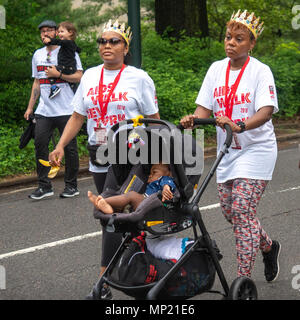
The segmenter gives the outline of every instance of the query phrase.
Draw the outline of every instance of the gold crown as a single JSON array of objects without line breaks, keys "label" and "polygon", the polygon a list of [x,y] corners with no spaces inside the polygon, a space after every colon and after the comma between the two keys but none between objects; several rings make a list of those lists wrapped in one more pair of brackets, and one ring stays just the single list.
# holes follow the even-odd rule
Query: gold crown
[{"label": "gold crown", "polygon": [[112,31],[117,33],[121,35],[125,40],[127,44],[128,45],[129,45],[132,38],[132,32],[130,32],[130,26],[129,26],[126,31],[125,23],[124,22],[121,26],[117,20],[112,24],[111,18],[106,24],[105,22],[103,29],[103,33],[108,31]]},{"label": "gold crown", "polygon": [[240,8],[237,13],[233,13],[230,20],[233,21],[240,23],[241,23],[247,27],[253,34],[256,40],[260,34],[261,34],[264,29],[262,26],[263,26],[264,22],[261,22],[259,25],[260,17],[254,20],[254,12],[252,12],[247,18],[247,10],[245,10],[242,14]]}]

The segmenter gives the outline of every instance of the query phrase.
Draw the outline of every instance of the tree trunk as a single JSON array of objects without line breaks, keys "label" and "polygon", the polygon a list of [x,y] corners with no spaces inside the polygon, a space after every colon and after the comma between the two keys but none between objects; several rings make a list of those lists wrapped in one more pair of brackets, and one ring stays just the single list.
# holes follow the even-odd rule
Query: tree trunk
[{"label": "tree trunk", "polygon": [[191,36],[200,35],[201,37],[205,37],[209,35],[206,2],[206,0],[155,0],[155,25],[157,33],[162,34],[166,31],[168,36],[179,38],[182,31],[185,30],[185,35]]}]

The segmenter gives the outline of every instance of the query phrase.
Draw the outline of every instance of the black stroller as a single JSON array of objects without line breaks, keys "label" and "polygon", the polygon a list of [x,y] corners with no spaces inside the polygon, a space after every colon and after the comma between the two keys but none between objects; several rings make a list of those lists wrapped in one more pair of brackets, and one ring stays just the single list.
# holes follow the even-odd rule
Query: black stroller
[{"label": "black stroller", "polygon": [[[257,300],[257,290],[253,281],[247,277],[238,277],[229,288],[219,261],[222,257],[215,241],[211,239],[202,219],[198,204],[203,193],[214,174],[218,165],[230,146],[232,138],[231,126],[225,126],[227,137],[221,151],[201,185],[197,187],[203,168],[196,168],[197,174],[187,174],[198,164],[192,163],[184,158],[181,163],[175,159],[180,146],[186,155],[190,153],[192,157],[202,155],[192,135],[182,134],[178,127],[166,121],[140,117],[136,119],[126,120],[115,125],[110,129],[114,135],[113,144],[124,147],[124,141],[120,142],[119,134],[123,126],[133,125],[135,130],[146,133],[146,137],[132,142],[139,146],[143,140],[148,139],[145,148],[149,150],[144,163],[131,164],[123,159],[123,164],[117,161],[109,167],[110,175],[115,176],[102,195],[105,198],[132,190],[143,193],[150,170],[151,156],[151,147],[158,134],[158,142],[157,148],[161,156],[165,147],[169,156],[170,168],[178,189],[172,201],[162,202],[160,192],[154,194],[147,198],[132,212],[115,213],[109,215],[95,209],[93,214],[109,232],[116,232],[125,234],[122,243],[107,267],[105,272],[92,290],[91,295],[93,299],[99,299],[100,289],[104,283],[136,299],[154,300],[159,299],[187,299],[204,292],[213,292],[220,293],[225,299],[240,300]],[[193,239],[178,261],[163,260],[154,258],[145,245],[145,235],[163,236],[180,232],[188,228],[193,228]],[[218,274],[224,293],[210,290],[214,283],[216,273]],[[215,124],[215,119],[195,119],[195,125]],[[116,159],[119,159],[120,154],[124,155],[124,149],[116,148]],[[161,134],[161,130],[167,130],[171,134],[167,137]],[[143,128],[139,126],[153,124]],[[126,138],[130,132],[127,128]],[[136,148],[140,153],[142,148]]]}]

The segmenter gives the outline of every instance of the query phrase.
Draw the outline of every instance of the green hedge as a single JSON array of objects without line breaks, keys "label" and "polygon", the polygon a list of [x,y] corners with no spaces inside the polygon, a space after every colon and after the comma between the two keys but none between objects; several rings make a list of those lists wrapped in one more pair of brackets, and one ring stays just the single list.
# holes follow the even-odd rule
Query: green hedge
[{"label": "green hedge", "polygon": [[[195,112],[195,101],[207,70],[213,61],[224,58],[224,54],[223,45],[216,41],[205,39],[183,37],[181,41],[175,42],[169,39],[164,39],[155,33],[151,31],[145,36],[143,43],[143,67],[149,74],[155,83],[161,117],[177,124],[184,115]],[[211,130],[206,127],[206,132],[214,132],[215,130]]]},{"label": "green hedge", "polygon": [[19,142],[19,138],[22,132],[22,128],[12,127],[0,127],[0,141],[1,145],[0,152],[0,178],[10,175],[21,173],[28,173],[33,171],[35,167],[35,154],[33,142],[32,140],[25,148],[21,150],[18,148]]},{"label": "green hedge", "polygon": [[300,54],[299,45],[293,42],[288,43],[283,43],[277,46],[272,56],[266,56],[261,58],[261,61],[269,65],[272,70],[275,80],[277,90],[280,112],[275,116],[285,118],[291,118],[299,114],[300,110]]},{"label": "green hedge", "polygon": [[[1,145],[0,150],[0,179],[11,175],[22,174],[28,174],[36,170],[35,156],[34,141],[30,140],[29,144],[24,148],[20,150],[18,146],[19,146],[19,139],[23,131],[27,127],[27,123],[24,127],[0,127],[0,141]],[[88,154],[86,146],[87,144],[87,136],[80,134],[77,139],[78,143],[78,147],[79,157],[85,156]],[[49,151],[53,150],[52,141],[49,146]],[[59,137],[55,137],[56,142]]]}]

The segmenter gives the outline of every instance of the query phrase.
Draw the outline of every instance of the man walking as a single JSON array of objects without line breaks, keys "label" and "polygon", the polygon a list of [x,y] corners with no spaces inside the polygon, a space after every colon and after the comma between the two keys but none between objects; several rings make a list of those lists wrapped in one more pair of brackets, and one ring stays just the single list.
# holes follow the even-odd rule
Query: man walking
[{"label": "man walking", "polygon": [[[39,159],[48,160],[49,148],[49,142],[54,130],[56,127],[61,135],[67,122],[73,111],[71,104],[72,99],[74,95],[69,83],[79,83],[82,76],[83,70],[79,56],[76,52],[77,71],[74,74],[68,75],[63,74],[56,69],[58,52],[60,47],[55,45],[50,45],[36,50],[32,59],[32,75],[34,79],[32,89],[31,96],[24,117],[27,121],[33,112],[34,106],[39,97],[39,102],[35,112],[36,125],[35,130],[35,145],[36,161],[38,180],[38,188],[28,197],[37,200],[51,196],[54,194],[48,174],[50,168],[40,164]],[[64,178],[65,184],[65,189],[60,195],[61,198],[73,197],[79,194],[77,187],[77,175],[79,167],[79,162],[76,137],[65,147],[65,174]],[[50,20],[45,20],[38,27],[42,42],[47,38],[55,38],[57,34],[57,26],[55,22]],[[48,78],[57,78],[56,82],[60,90],[60,94],[54,99],[49,99],[50,90],[51,84]]]}]

